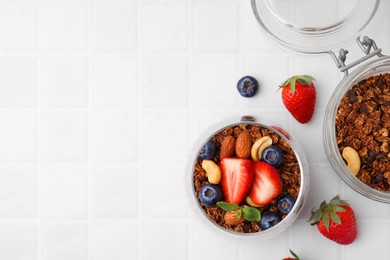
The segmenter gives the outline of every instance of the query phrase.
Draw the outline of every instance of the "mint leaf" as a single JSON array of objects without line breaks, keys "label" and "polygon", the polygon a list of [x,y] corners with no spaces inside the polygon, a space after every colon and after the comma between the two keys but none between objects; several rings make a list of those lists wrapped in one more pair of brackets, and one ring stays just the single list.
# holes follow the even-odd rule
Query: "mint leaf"
[{"label": "mint leaf", "polygon": [[237,217],[239,220],[242,216],[242,214],[243,214],[241,209],[239,210],[237,210]]},{"label": "mint leaf", "polygon": [[249,221],[260,221],[261,217],[261,214],[259,210],[255,208],[251,207],[245,207],[242,209],[244,216],[244,218]]},{"label": "mint leaf", "polygon": [[231,203],[220,201],[221,202],[217,202],[217,206],[226,211],[233,211],[238,209],[241,207],[237,204]]}]

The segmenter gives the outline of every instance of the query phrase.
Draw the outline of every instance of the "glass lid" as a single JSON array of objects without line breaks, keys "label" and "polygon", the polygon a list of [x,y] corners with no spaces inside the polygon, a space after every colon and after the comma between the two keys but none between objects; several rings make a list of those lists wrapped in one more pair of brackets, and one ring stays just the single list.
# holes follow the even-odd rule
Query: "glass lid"
[{"label": "glass lid", "polygon": [[337,48],[345,47],[345,45],[353,42],[360,32],[368,23],[375,13],[379,5],[380,0],[251,0],[253,10],[256,18],[260,24],[272,38],[285,48],[295,51],[305,53],[322,53]]}]

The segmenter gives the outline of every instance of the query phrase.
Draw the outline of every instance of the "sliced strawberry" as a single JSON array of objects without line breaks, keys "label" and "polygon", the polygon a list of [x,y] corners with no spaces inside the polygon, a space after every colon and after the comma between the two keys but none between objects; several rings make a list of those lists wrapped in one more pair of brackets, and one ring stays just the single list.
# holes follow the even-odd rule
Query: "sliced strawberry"
[{"label": "sliced strawberry", "polygon": [[248,195],[251,199],[256,205],[264,205],[268,204],[279,195],[282,189],[282,181],[277,171],[274,167],[267,163],[259,161],[253,162],[254,172],[254,179],[253,184],[250,190]]},{"label": "sliced strawberry", "polygon": [[221,160],[220,165],[222,175],[221,178],[221,183],[222,189],[226,202],[240,204],[245,197],[247,193],[251,187],[253,183],[254,174],[252,162],[251,160],[247,159],[232,158],[226,157]]}]

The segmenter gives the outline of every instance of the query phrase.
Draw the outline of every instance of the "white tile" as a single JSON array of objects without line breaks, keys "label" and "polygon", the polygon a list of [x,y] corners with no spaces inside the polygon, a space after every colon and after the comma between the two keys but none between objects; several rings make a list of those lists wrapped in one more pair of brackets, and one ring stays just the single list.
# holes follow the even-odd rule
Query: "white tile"
[{"label": "white tile", "polygon": [[37,60],[33,58],[3,58],[0,61],[0,107],[32,107],[37,105]]},{"label": "white tile", "polygon": [[157,52],[161,51],[170,52],[183,52],[187,50],[188,42],[188,23],[187,6],[184,4],[145,4],[141,6],[141,47],[144,52]]},{"label": "white tile", "polygon": [[209,107],[228,108],[236,107],[238,103],[238,98],[241,97],[237,91],[236,84],[239,79],[237,75],[238,65],[237,59],[233,58],[218,58],[220,57],[206,58],[194,58],[192,61],[192,81],[191,86],[192,86],[190,94],[192,105],[197,108],[205,108]]},{"label": "white tile", "polygon": [[315,163],[322,162],[326,162],[328,159],[325,152],[323,137],[323,122],[325,110],[315,109],[314,114],[310,122],[303,124],[299,123],[288,111],[285,107],[284,109],[285,113],[290,116],[287,116],[291,123],[291,131],[298,141],[302,147],[309,162],[313,162]]},{"label": "white tile", "polygon": [[240,43],[244,52],[267,53],[271,54],[274,53],[283,53],[287,52],[278,45],[277,45],[276,41],[271,38],[260,25],[256,19],[253,12],[250,1],[245,1],[241,3],[242,5],[240,18],[242,19],[242,23],[240,29]]},{"label": "white tile", "polygon": [[98,219],[135,218],[137,217],[138,209],[138,174],[136,169],[124,166],[113,166],[94,166],[89,175],[89,195],[90,217]]},{"label": "white tile", "polygon": [[261,247],[259,244],[259,240],[255,238],[247,239],[243,239],[239,244],[240,248],[239,253],[240,251],[240,259],[255,259],[259,256],[271,256],[275,259],[282,259],[290,255],[288,246],[288,242],[289,234],[287,229],[285,232],[275,237],[265,240],[261,241]]},{"label": "white tile", "polygon": [[32,111],[20,112],[13,111],[9,112],[2,111],[0,114],[0,122],[3,122],[2,126],[0,129],[0,162],[8,162],[6,163],[15,162],[19,163],[22,162],[36,162],[37,158],[38,140],[38,120],[37,113]]},{"label": "white tile", "polygon": [[[176,165],[176,167],[161,166],[149,167],[144,168],[140,175],[141,182],[139,191],[152,191],[150,192],[140,192],[140,214],[142,219],[155,219],[184,218],[188,215],[189,203],[193,201],[189,197],[187,191],[191,186],[188,176],[189,173],[183,165]],[[153,204],[153,208],[149,206]],[[158,198],[155,197],[158,193]],[[178,194],[183,194],[179,196]]]},{"label": "white tile", "polygon": [[132,52],[137,50],[137,10],[136,5],[132,4],[95,4],[92,9],[93,23],[93,51],[114,52],[125,51]]},{"label": "white tile", "polygon": [[54,165],[52,166],[45,166],[41,171],[41,183],[40,196],[42,215],[44,218],[53,219],[85,219],[87,216],[87,169],[83,166],[62,166]]},{"label": "white tile", "polygon": [[38,47],[38,10],[37,6],[33,4],[15,3],[10,4],[6,3],[0,5],[0,38],[2,39],[0,42],[0,52],[15,52],[36,51]]},{"label": "white tile", "polygon": [[134,112],[126,111],[95,111],[92,116],[92,160],[99,163],[104,162],[136,162],[138,158],[138,141],[139,139],[137,127],[138,128],[137,116]]},{"label": "white tile", "polygon": [[87,50],[88,38],[88,13],[87,4],[75,4],[60,3],[56,4],[44,4],[43,9],[43,44],[44,50],[49,52],[53,51],[68,52],[78,52]]},{"label": "white tile", "polygon": [[64,112],[60,111],[52,111],[50,112],[46,112],[43,117],[43,149],[42,147],[43,158],[45,162],[86,162],[88,158],[88,120],[87,113],[82,111],[68,111]]},{"label": "white tile", "polygon": [[139,259],[160,259],[183,260],[188,259],[188,225],[185,221],[144,221],[139,224]]},{"label": "white tile", "polygon": [[138,103],[138,90],[139,88],[137,78],[137,60],[130,58],[94,58],[92,62],[92,102],[94,107],[127,107],[129,108],[136,107]]},{"label": "white tile", "polygon": [[26,167],[20,166],[16,167],[6,166],[2,166],[0,169],[0,218],[36,218],[37,209],[36,211],[37,203],[37,175],[36,168],[32,167]]},{"label": "white tile", "polygon": [[88,60],[85,58],[70,58],[55,58],[45,59],[43,63],[43,105],[47,107],[84,107],[88,106]]},{"label": "white tile", "polygon": [[37,260],[37,235],[36,224],[29,221],[14,221],[10,222],[0,222],[0,253],[2,259],[13,260]]},{"label": "white tile", "polygon": [[153,108],[177,108],[186,107],[188,104],[188,64],[187,59],[144,59],[142,66],[142,95],[144,104],[148,107]]},{"label": "white tile", "polygon": [[142,143],[141,152],[142,160],[149,164],[160,163],[176,163],[185,161],[187,158],[188,129],[188,120],[185,113],[175,112],[171,112],[161,113],[161,111],[152,111],[145,114],[143,118],[142,133]]},{"label": "white tile", "polygon": [[194,19],[193,30],[194,35],[193,38],[194,49],[197,51],[216,52],[234,52],[238,50],[238,6],[235,4],[195,4],[193,10],[194,14],[193,15]]},{"label": "white tile", "polygon": [[92,260],[120,260],[137,259],[137,248],[138,244],[137,235],[137,224],[134,222],[124,222],[122,221],[118,222],[112,221],[107,222],[93,222],[91,225],[91,253]]},{"label": "white tile", "polygon": [[[198,219],[193,219],[190,224],[190,233],[189,248],[190,256],[189,260],[203,259],[204,257],[209,260],[214,259],[235,260],[239,259],[239,247],[240,245],[238,237],[234,236],[224,231],[218,229],[210,223],[207,223]],[[258,242],[260,247],[261,243],[262,242]],[[209,245],[211,246],[204,246]]]},{"label": "white tile", "polygon": [[362,259],[362,256],[367,257],[369,254],[370,259],[389,259],[390,251],[388,247],[389,242],[390,242],[388,237],[389,231],[389,222],[387,221],[370,220],[370,221],[358,221],[358,236],[354,243],[346,247],[343,247],[342,250],[343,260]]},{"label": "white tile", "polygon": [[[284,109],[284,107],[281,96],[281,91],[278,91],[279,85],[289,77],[288,73],[289,71],[289,61],[287,58],[281,57],[277,59],[270,57],[252,57],[244,59],[242,69],[240,72],[241,76],[249,75],[257,79],[259,86],[256,95],[251,98],[245,98],[240,96],[240,103],[246,107],[259,108],[260,103],[262,108],[268,108],[274,110],[279,110]],[[235,87],[239,79],[238,79],[234,83]],[[236,88],[236,92],[239,96],[239,93]]]},{"label": "white tile", "polygon": [[83,222],[54,222],[50,221],[43,224],[40,231],[41,233],[41,240],[42,240],[40,249],[41,251],[42,259],[46,260],[50,260],[54,259],[59,260],[87,260],[88,258],[88,241],[87,243],[88,233],[87,224]]}]

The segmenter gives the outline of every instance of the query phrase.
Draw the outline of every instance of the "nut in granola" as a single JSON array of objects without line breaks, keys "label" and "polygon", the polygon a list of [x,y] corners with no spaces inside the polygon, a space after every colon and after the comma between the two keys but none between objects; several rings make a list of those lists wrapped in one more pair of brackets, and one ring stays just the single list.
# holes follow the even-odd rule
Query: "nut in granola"
[{"label": "nut in granola", "polygon": [[352,174],[356,176],[359,173],[360,169],[360,165],[361,163],[359,155],[356,150],[351,147],[345,147],[342,154],[343,158],[347,161],[347,164],[348,168]]},{"label": "nut in granola", "polygon": [[247,158],[250,156],[251,152],[252,143],[250,134],[249,133],[247,130],[243,130],[238,136],[236,142],[235,148],[236,156],[239,158]]},{"label": "nut in granola", "polygon": [[229,211],[224,214],[224,219],[225,223],[231,226],[235,226],[244,222],[245,220],[243,215],[239,216],[241,217],[239,218],[238,219],[237,210],[235,211]]},{"label": "nut in granola", "polygon": [[220,158],[223,159],[223,158],[233,156],[235,151],[236,141],[235,137],[234,137],[230,135],[228,136],[226,136],[221,145],[220,154]]}]

